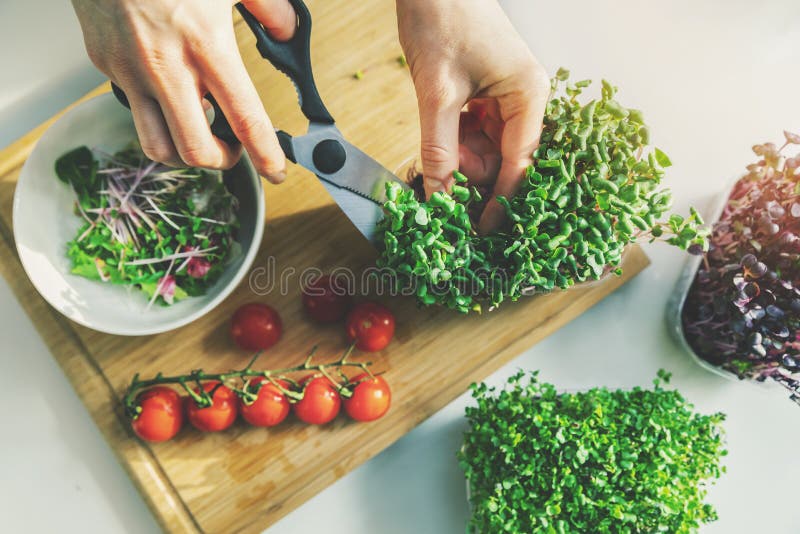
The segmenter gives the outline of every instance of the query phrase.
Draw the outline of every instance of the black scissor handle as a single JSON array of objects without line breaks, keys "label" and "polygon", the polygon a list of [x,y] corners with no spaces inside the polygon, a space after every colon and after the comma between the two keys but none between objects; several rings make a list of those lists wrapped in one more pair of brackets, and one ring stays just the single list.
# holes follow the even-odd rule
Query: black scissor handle
[{"label": "black scissor handle", "polygon": [[321,123],[333,124],[334,120],[321,99],[314,80],[310,55],[310,39],[312,22],[309,10],[302,0],[289,0],[296,14],[298,24],[294,35],[290,40],[282,42],[273,39],[261,24],[240,2],[235,6],[256,37],[258,51],[266,59],[291,79],[297,90],[302,112],[309,121]]}]

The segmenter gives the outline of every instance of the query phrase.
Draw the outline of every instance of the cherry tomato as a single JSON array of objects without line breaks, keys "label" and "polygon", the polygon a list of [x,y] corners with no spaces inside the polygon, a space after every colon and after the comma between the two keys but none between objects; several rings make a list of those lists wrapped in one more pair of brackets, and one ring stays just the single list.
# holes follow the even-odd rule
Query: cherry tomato
[{"label": "cherry tomato", "polygon": [[357,384],[353,390],[353,395],[349,398],[343,400],[345,412],[354,420],[362,422],[373,421],[382,417],[388,411],[391,401],[391,391],[387,382],[380,375],[372,378],[365,373],[352,378],[352,382]]},{"label": "cherry tomato", "polygon": [[142,392],[137,398],[137,402],[141,410],[137,417],[131,422],[132,428],[138,437],[148,442],[161,442],[166,441],[174,437],[182,427],[184,420],[184,413],[180,395],[172,389],[164,386],[156,386]]},{"label": "cherry tomato", "polygon": [[364,302],[359,304],[349,313],[346,323],[346,328],[349,339],[356,342],[356,347],[360,350],[371,352],[382,350],[388,345],[394,334],[395,328],[395,320],[393,315],[386,307],[374,302]]},{"label": "cherry tomato", "polygon": [[307,314],[314,320],[320,323],[331,323],[343,319],[351,305],[351,297],[346,293],[347,285],[343,279],[333,278],[329,275],[324,275],[307,285],[303,290],[302,301]]},{"label": "cherry tomato", "polygon": [[[266,427],[274,426],[282,422],[287,416],[290,410],[290,405],[287,398],[276,385],[261,377],[257,377],[249,382],[248,390],[254,391],[257,385],[264,382],[258,391],[256,400],[249,406],[240,399],[240,410],[244,419],[253,426]],[[289,383],[283,380],[275,380],[287,391],[290,387]]]},{"label": "cherry tomato", "polygon": [[[204,432],[215,432],[224,430],[230,427],[235,421],[238,411],[237,397],[234,392],[224,385],[218,385],[219,382],[214,381],[203,384],[203,389],[207,392],[214,390],[212,398],[212,405],[207,407],[199,407],[193,399],[187,397],[187,415],[190,422],[197,429]],[[199,393],[198,389],[194,390]]]},{"label": "cherry tomato", "polygon": [[341,405],[340,395],[328,378],[310,375],[303,380],[303,398],[293,405],[294,413],[300,420],[309,424],[321,425],[330,422],[338,415]]},{"label": "cherry tomato", "polygon": [[280,338],[282,334],[282,321],[277,311],[267,305],[255,303],[250,303],[242,306],[233,315],[230,329],[233,340],[242,349],[251,351],[266,350],[273,346]]}]

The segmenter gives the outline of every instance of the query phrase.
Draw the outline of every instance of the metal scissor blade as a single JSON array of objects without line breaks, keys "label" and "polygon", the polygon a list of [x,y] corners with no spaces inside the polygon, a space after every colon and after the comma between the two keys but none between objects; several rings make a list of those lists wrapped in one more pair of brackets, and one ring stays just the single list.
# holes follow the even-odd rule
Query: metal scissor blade
[{"label": "metal scissor blade", "polygon": [[376,229],[377,225],[383,217],[383,212],[381,206],[372,200],[365,198],[346,189],[341,188],[324,179],[320,179],[322,183],[344,213],[359,231],[371,243],[376,244],[379,238],[376,233]]},{"label": "metal scissor blade", "polygon": [[[334,125],[311,122],[307,135],[292,138],[292,148],[294,157],[297,163],[314,173],[318,177],[340,207],[358,229],[369,241],[374,241],[376,225],[383,216],[381,207],[386,199],[386,184],[390,182],[398,183],[405,188],[409,187],[379,163],[359,149],[346,141]],[[344,151],[344,161],[342,167],[332,172],[326,172],[318,167],[319,160],[315,161],[314,150],[321,142],[330,140],[338,142]]]}]

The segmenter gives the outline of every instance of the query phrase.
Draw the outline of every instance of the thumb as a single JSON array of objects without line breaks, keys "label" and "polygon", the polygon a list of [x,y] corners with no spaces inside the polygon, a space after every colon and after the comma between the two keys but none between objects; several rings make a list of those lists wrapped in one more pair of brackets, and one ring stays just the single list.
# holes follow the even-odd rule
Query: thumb
[{"label": "thumb", "polygon": [[281,41],[285,41],[291,39],[295,32],[297,23],[295,11],[288,0],[242,0],[242,4],[246,7],[274,38]]},{"label": "thumb", "polygon": [[425,194],[428,199],[433,192],[448,190],[453,182],[453,171],[459,168],[459,124],[461,105],[451,102],[446,102],[442,99],[421,97],[419,101],[420,124],[421,130],[421,146],[420,153],[423,173]]}]

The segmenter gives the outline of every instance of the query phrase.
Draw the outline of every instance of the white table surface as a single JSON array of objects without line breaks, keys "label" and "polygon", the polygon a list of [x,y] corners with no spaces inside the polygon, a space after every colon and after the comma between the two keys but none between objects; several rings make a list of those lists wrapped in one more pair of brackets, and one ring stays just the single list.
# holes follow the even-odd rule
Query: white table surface
[{"label": "white table surface", "polygon": [[[781,141],[783,128],[800,130],[800,4],[795,0],[752,1],[736,0],[645,2],[634,0],[557,1],[505,0],[505,4],[515,24],[551,72],[563,64],[581,78],[607,77],[622,88],[621,103],[644,110],[655,141],[676,163],[667,175],[679,208],[685,210],[690,202],[701,206],[752,159],[750,145],[768,140]],[[660,367],[674,372],[673,383],[703,411],[726,411],[729,448],[728,473],[709,494],[721,517],[703,533],[797,533],[800,529],[797,482],[800,471],[800,410],[781,393],[771,394],[746,384],[731,383],[702,370],[668,339],[662,312],[684,259],[681,253],[659,245],[646,248],[654,264],[623,289],[489,378],[497,385],[518,368],[540,369],[542,378],[565,388],[648,385]],[[0,370],[4,378],[0,393],[0,514],[5,532],[158,532],[157,525],[9,289],[0,278]],[[315,532],[448,534],[463,532],[468,513],[463,478],[454,456],[465,428],[462,414],[470,399],[465,394],[374,459],[351,473],[270,528],[270,534]],[[84,56],[80,33],[67,1],[1,0],[0,15],[0,146],[4,146],[103,80]]]}]

